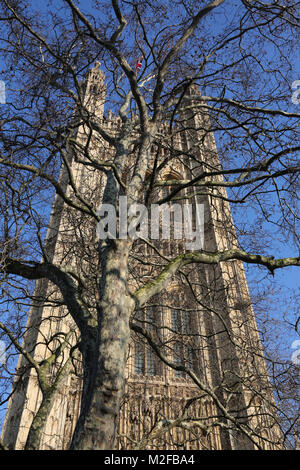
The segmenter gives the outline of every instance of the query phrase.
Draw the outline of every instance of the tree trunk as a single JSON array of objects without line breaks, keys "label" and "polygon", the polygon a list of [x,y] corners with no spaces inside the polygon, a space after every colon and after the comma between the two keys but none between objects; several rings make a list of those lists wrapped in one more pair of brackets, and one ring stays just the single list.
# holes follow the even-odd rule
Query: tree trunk
[{"label": "tree trunk", "polygon": [[48,384],[48,385],[44,387],[42,400],[40,405],[38,411],[34,417],[28,434],[25,446],[25,450],[40,450],[42,438],[47,419],[51,411],[57,394],[67,375],[71,368],[72,362],[68,359],[61,370],[58,374],[55,381],[52,385]]},{"label": "tree trunk", "polygon": [[[85,376],[88,383],[82,397],[83,402],[80,416],[70,448],[80,450],[101,450],[114,448],[120,404],[124,386],[125,372],[128,346],[130,338],[129,320],[135,304],[128,291],[127,284],[128,255],[131,243],[127,240],[116,240],[113,246],[109,245],[101,254],[102,272],[101,299],[99,309],[99,331],[98,350],[95,355],[96,366]],[[86,368],[91,368],[91,364],[86,363]]]},{"label": "tree trunk", "polygon": [[40,450],[41,441],[47,418],[52,408],[53,402],[53,397],[51,393],[48,394],[45,394],[43,398],[40,406],[37,413],[34,418],[32,424],[31,424],[29,433],[26,441],[25,450]]}]

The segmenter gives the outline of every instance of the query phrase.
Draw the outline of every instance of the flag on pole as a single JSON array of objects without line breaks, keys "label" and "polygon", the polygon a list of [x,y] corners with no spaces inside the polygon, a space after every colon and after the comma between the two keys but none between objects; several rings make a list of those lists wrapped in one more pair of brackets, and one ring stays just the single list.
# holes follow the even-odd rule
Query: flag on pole
[{"label": "flag on pole", "polygon": [[142,66],[142,58],[141,56],[137,59],[136,66],[136,74],[139,72]]}]

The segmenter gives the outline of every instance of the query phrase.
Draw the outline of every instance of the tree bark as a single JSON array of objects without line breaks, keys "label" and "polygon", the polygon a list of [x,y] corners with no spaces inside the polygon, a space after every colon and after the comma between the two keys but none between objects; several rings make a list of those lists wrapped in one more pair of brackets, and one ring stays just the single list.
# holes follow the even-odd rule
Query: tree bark
[{"label": "tree bark", "polygon": [[[135,306],[135,302],[129,294],[127,285],[128,267],[128,255],[131,243],[129,240],[122,240],[106,247],[101,255],[104,271],[102,275],[101,298],[99,309],[99,327],[98,350],[94,353],[95,366],[86,378],[89,384],[82,396],[83,404],[80,417],[73,438],[71,449],[82,450],[101,450],[114,448],[120,404],[124,386],[127,353],[130,336],[129,320]],[[86,365],[91,371],[91,364]]]}]

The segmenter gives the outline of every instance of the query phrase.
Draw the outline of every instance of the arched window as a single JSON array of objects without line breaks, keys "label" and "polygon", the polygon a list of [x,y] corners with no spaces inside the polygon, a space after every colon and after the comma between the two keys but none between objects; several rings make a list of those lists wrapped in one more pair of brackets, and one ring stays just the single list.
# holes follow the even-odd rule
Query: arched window
[{"label": "arched window", "polygon": [[97,85],[96,84],[92,84],[94,85],[91,85],[90,89],[90,93],[94,95],[97,95],[99,93],[99,89]]},{"label": "arched window", "polygon": [[[174,335],[175,340],[172,347],[173,351],[173,360],[176,365],[181,365],[190,369],[193,370],[195,369],[195,356],[191,343],[190,345],[189,336],[192,330],[191,317],[190,312],[183,310],[175,309],[171,309],[171,324],[172,332],[175,336]],[[179,378],[185,376],[184,372],[179,370],[175,370],[174,375]]]},{"label": "arched window", "polygon": [[[181,179],[179,174],[176,172],[172,172],[166,173],[163,175],[163,181],[181,180],[179,179]],[[165,185],[167,186],[163,186],[161,192],[161,197],[165,198],[168,197],[174,188],[174,186],[170,185]],[[175,203],[175,201],[171,201],[173,200],[169,201],[169,204],[171,204]]]},{"label": "arched window", "polygon": [[[133,373],[136,375],[154,376],[161,375],[161,364],[155,353],[145,340],[137,338],[134,341],[134,350]],[[146,309],[146,310],[137,314],[137,321],[148,331],[149,331],[154,338],[159,341],[159,337],[158,333],[161,322],[161,317],[160,312],[156,312],[150,309]]]}]

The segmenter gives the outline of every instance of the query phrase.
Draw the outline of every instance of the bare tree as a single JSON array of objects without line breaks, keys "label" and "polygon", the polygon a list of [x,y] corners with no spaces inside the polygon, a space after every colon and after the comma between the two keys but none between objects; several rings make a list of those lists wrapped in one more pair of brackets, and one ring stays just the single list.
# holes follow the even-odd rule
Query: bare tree
[{"label": "bare tree", "polygon": [[[158,411],[140,440],[120,435],[118,439],[131,439],[131,447],[144,448],[164,438],[177,427],[211,448],[208,438],[216,429],[239,438],[241,448],[248,442],[261,449],[265,442],[282,447],[282,434],[293,435],[297,418],[284,409],[284,431],[266,435],[265,427],[280,429],[280,411],[273,400],[267,373],[256,362],[261,350],[237,332],[242,331],[251,307],[247,299],[237,305],[234,288],[237,271],[241,277],[242,263],[257,265],[275,277],[277,270],[300,265],[297,248],[299,149],[297,138],[299,114],[290,99],[299,26],[299,1],[260,2],[219,0],[195,2],[97,1],[81,9],[73,0],[63,0],[36,14],[29,1],[1,0],[1,50],[5,63],[3,78],[7,84],[7,105],[1,105],[1,246],[2,319],[0,327],[10,345],[11,356],[4,367],[3,379],[10,381],[15,353],[22,355],[11,395],[28,379],[28,369],[35,370],[42,399],[28,436],[26,448],[39,449],[46,418],[68,373],[82,377],[81,409],[71,444],[72,449],[112,449],[116,444],[119,411],[126,401],[125,372],[132,341],[154,354],[158,361],[191,381],[198,392],[186,404],[179,404],[169,420]],[[100,202],[117,207],[120,196],[127,196],[127,204],[181,204],[185,201],[210,200],[218,235],[227,242],[217,249],[208,243],[205,249],[186,251],[180,242],[170,253],[149,238],[119,237],[96,241],[96,226],[104,222],[97,211]],[[221,376],[215,377],[211,387],[195,364],[199,344],[183,326],[183,320],[164,327],[149,312],[179,307],[167,294],[173,281],[184,299],[185,311],[201,308],[212,321],[212,329],[197,334],[205,337],[204,350],[213,342],[225,353]],[[194,405],[207,395],[215,407],[208,420],[195,415]],[[225,313],[225,296],[231,299],[232,308],[238,311],[234,328]],[[232,345],[239,350],[246,374],[240,374],[236,360],[229,357]],[[279,242],[293,247],[295,256],[277,257]],[[246,408],[238,399],[241,390],[247,388],[251,398]],[[42,307],[51,310],[50,318],[39,319],[38,313]],[[31,304],[31,321],[24,327],[24,318]],[[131,214],[128,223],[137,229],[139,221]],[[49,220],[49,201],[55,194],[55,203]],[[224,265],[228,283],[220,287]],[[229,211],[230,202],[235,218],[234,226]],[[176,168],[185,168],[184,174],[175,173]],[[276,244],[271,243],[276,225]],[[264,427],[256,413],[264,416]],[[295,370],[290,376],[295,385]]]}]

